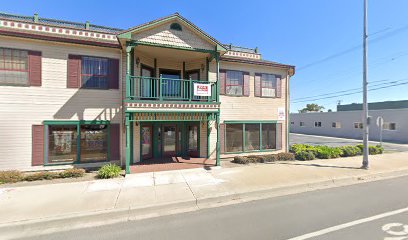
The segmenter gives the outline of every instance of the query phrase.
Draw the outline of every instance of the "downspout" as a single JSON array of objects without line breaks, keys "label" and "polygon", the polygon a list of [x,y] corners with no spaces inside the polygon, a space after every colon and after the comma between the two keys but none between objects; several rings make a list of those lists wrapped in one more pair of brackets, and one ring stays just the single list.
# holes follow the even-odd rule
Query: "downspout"
[{"label": "downspout", "polygon": [[286,152],[289,152],[289,143],[290,125],[290,89],[290,68],[287,72],[286,87],[286,124],[287,133],[286,142]]}]

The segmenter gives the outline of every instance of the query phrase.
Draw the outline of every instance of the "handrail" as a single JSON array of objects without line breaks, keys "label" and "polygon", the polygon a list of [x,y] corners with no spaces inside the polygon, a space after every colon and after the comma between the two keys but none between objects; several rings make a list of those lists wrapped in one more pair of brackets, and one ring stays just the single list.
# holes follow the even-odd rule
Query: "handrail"
[{"label": "handrail", "polygon": [[138,76],[126,75],[126,98],[132,100],[144,100],[173,101],[190,101],[209,102],[213,102],[217,99],[213,95],[210,88],[211,96],[195,96],[193,86],[194,88],[194,83],[203,83],[201,84],[209,83],[212,87],[214,83],[203,80],[187,79],[180,79],[157,77]]}]

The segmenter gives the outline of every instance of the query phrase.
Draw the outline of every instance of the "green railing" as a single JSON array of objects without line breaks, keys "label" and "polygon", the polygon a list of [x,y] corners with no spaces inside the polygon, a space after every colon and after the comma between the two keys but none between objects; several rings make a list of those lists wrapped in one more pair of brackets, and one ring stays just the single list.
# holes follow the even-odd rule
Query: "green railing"
[{"label": "green railing", "polygon": [[[137,76],[132,76],[128,75],[127,80],[126,91],[127,99],[132,100],[146,100],[169,101],[189,101],[212,102],[216,100],[214,93],[214,85],[206,81],[187,79],[178,79],[168,78],[158,77],[160,78]],[[197,86],[194,84],[210,84],[209,92],[211,92],[211,96],[198,96],[194,95],[194,88]]]}]

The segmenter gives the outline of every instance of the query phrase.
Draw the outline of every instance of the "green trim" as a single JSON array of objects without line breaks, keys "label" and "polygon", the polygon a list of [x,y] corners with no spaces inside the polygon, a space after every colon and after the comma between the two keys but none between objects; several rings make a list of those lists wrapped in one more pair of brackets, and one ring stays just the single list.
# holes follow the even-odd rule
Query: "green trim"
[{"label": "green trim", "polygon": [[[225,125],[230,124],[242,124],[242,129],[243,133],[242,136],[243,138],[242,151],[234,152],[227,152],[226,150],[224,154],[236,154],[242,153],[263,152],[269,152],[281,150],[276,148],[274,149],[263,149],[262,146],[262,125],[265,124],[271,124],[271,123],[276,125],[280,122],[273,120],[259,121],[255,121],[249,120],[251,121],[224,121],[225,127],[226,128],[227,126]],[[260,145],[259,150],[246,150],[246,137],[245,124],[259,124],[259,139]],[[226,141],[227,143],[226,131],[224,131],[224,149],[226,149]],[[275,145],[277,145],[278,137],[278,132],[276,128],[275,133]]]},{"label": "green trim", "polygon": [[126,159],[125,163],[126,167],[126,174],[130,174],[130,164],[131,152],[130,148],[131,148],[130,144],[131,140],[130,127],[130,121],[129,123],[130,118],[130,114],[126,112],[125,117],[126,135]]},{"label": "green trim", "polygon": [[238,123],[242,124],[249,123],[247,124],[252,123],[280,123],[276,120],[263,120],[259,121],[255,120],[248,120],[244,121],[240,120],[230,120],[228,121],[224,121],[225,124],[238,124]]},{"label": "green trim", "polygon": [[[107,157],[105,161],[99,161],[94,163],[102,163],[110,161],[110,124],[111,124],[109,120],[61,120],[63,121],[55,120],[43,120],[44,130],[44,166],[68,165],[75,164],[86,164],[90,162],[81,162],[81,151],[80,147],[81,143],[81,128],[80,130],[81,125],[107,125]],[[48,160],[48,125],[76,125],[77,137],[76,143],[77,145],[76,161],[69,162],[63,163],[49,163]]]},{"label": "green trim", "polygon": [[211,153],[210,152],[210,132],[211,128],[209,118],[207,115],[207,158],[209,158]]},{"label": "green trim", "polygon": [[136,41],[133,40],[132,42],[137,45],[142,45],[146,46],[157,47],[173,49],[181,50],[198,52],[207,53],[215,53],[215,50],[204,49],[194,48],[181,47],[177,46],[163,44],[153,43],[144,42]]},{"label": "green trim", "polygon": [[178,101],[161,101],[143,100],[135,100],[125,99],[124,102],[127,103],[146,103],[163,104],[180,104],[184,105],[188,104],[201,105],[211,105],[215,104],[216,105],[220,105],[220,102],[204,102],[196,101],[198,102],[192,101],[194,102]]}]

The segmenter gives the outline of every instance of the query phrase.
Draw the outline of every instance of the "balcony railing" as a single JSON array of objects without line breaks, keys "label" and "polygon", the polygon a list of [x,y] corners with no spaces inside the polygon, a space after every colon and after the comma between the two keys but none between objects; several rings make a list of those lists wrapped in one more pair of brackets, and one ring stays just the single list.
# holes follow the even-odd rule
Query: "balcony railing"
[{"label": "balcony railing", "polygon": [[[180,79],[168,78],[158,77],[160,78],[137,76],[127,76],[127,98],[131,100],[142,100],[165,101],[191,101],[208,102],[212,102],[216,101],[215,94],[214,84],[207,81],[196,80],[188,79]],[[207,85],[212,96],[200,96],[194,95],[194,90],[195,84],[211,84]]]}]

